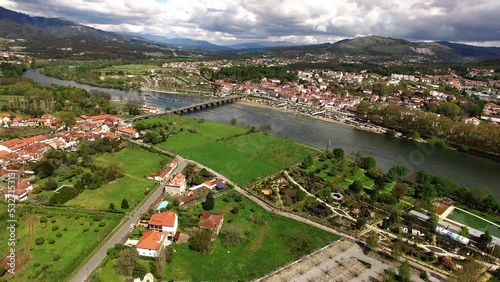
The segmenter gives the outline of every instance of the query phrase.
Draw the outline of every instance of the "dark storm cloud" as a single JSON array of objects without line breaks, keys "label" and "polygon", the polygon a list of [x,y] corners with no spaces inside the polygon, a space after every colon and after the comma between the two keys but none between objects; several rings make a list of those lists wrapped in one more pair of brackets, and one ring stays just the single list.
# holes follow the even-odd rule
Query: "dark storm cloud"
[{"label": "dark storm cloud", "polygon": [[64,17],[74,21],[116,31],[128,29],[132,27],[146,31],[152,31],[157,34],[172,35],[217,40],[260,39],[293,37],[298,39],[305,38],[314,38],[318,41],[323,41],[329,38],[341,38],[372,34],[417,40],[444,40],[465,42],[492,41],[500,41],[500,21],[497,16],[500,9],[500,0],[465,1],[457,0],[430,0],[426,1],[412,0],[320,0],[312,1],[290,0],[169,0],[165,2],[150,0],[133,0],[112,1],[94,0],[90,1],[74,0],[70,3],[64,0],[0,0],[2,6],[27,13],[53,17]]}]

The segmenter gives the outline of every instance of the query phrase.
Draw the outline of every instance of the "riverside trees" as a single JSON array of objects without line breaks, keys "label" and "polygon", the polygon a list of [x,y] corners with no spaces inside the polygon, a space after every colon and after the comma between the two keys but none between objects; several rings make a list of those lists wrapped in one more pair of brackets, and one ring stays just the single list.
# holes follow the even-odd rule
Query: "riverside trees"
[{"label": "riverside trees", "polygon": [[486,123],[482,123],[477,126],[453,120],[447,117],[432,113],[409,109],[393,105],[382,105],[363,101],[358,107],[358,116],[371,122],[403,133],[406,136],[412,136],[416,131],[422,136],[427,138],[434,137],[440,138],[456,146],[463,145],[481,152],[500,156],[500,128],[494,124]]}]

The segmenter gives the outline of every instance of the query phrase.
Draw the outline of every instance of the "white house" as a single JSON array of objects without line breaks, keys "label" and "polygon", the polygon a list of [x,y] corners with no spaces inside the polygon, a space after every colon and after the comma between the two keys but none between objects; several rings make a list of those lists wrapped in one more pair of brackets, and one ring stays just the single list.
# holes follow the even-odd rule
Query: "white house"
[{"label": "white house", "polygon": [[168,238],[170,241],[174,237],[178,227],[178,215],[171,211],[168,211],[156,214],[153,214],[150,219],[148,225],[149,230],[157,232],[165,232],[168,234]]},{"label": "white house", "polygon": [[157,232],[149,230],[145,231],[138,243],[137,242],[136,248],[140,256],[157,257],[159,253],[163,248],[171,243],[168,239],[168,232]]},{"label": "white house", "polygon": [[164,189],[165,189],[165,193],[171,194],[172,195],[182,195],[185,193],[187,185],[185,176],[181,173],[179,172],[179,173],[175,174],[167,183]]},{"label": "white house", "polygon": [[18,189],[12,190],[4,189],[4,194],[6,202],[7,201],[10,199],[14,199],[16,202],[23,201],[27,200],[27,190],[23,189]]}]

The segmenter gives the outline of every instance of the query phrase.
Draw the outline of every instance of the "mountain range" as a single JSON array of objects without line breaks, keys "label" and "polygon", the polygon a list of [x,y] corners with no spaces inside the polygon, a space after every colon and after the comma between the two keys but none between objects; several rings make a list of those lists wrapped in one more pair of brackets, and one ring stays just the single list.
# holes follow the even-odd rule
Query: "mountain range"
[{"label": "mountain range", "polygon": [[367,60],[380,61],[397,60],[416,63],[431,61],[466,61],[500,57],[500,47],[480,47],[443,41],[431,42],[412,42],[406,40],[375,36],[369,36],[343,40],[337,42],[312,45],[300,45],[288,42],[252,42],[224,46],[211,43],[207,41],[184,38],[168,38],[163,36],[148,34],[123,34],[104,31],[59,18],[34,17],[0,7],[0,36],[6,44],[0,44],[0,48],[24,47],[27,52],[33,53],[38,57],[61,58],[91,58],[95,59],[104,58],[145,58],[154,54],[158,57],[193,56],[203,55],[208,56],[223,53],[266,55],[281,57],[305,58],[326,55],[337,58],[361,58]]}]

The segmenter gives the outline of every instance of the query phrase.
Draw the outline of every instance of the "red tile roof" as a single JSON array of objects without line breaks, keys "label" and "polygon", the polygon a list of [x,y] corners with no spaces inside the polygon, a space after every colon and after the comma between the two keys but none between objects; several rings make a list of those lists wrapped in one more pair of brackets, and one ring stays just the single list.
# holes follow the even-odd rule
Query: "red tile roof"
[{"label": "red tile roof", "polygon": [[204,227],[212,229],[217,229],[224,219],[224,216],[220,214],[213,214],[205,212],[202,212],[200,215],[201,219],[200,223],[200,227]]},{"label": "red tile roof", "polygon": [[189,202],[197,198],[194,196],[185,196],[180,198],[179,199],[179,203],[182,204]]},{"label": "red tile roof", "polygon": [[185,176],[181,173],[179,172],[171,178],[167,185],[170,186],[177,187],[181,187],[182,182],[185,180]]},{"label": "red tile roof", "polygon": [[148,231],[145,231],[138,243],[137,242],[136,248],[139,248],[155,250],[160,250],[162,246],[164,241],[168,239],[168,233],[166,232],[155,232],[150,230],[146,230]]},{"label": "red tile roof", "polygon": [[152,215],[149,221],[149,225],[174,227],[176,215],[177,214],[171,211],[166,211],[166,212],[155,214]]}]

